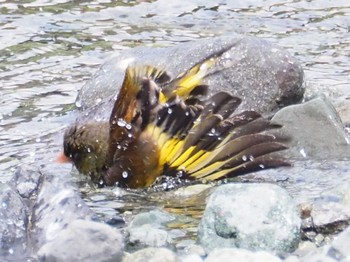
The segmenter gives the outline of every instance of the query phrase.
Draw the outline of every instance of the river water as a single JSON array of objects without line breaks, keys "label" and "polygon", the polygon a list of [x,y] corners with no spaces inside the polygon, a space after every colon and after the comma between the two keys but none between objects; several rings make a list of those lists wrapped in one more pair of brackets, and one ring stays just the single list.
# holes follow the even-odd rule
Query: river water
[{"label": "river water", "polygon": [[[146,1],[122,1],[102,0],[98,1],[38,0],[14,1],[0,0],[0,182],[7,182],[17,166],[23,164],[43,165],[54,160],[57,152],[61,150],[62,130],[75,119],[72,111],[77,93],[86,80],[90,78],[104,61],[123,50],[137,46],[168,46],[195,39],[237,33],[264,38],[285,48],[299,59],[305,71],[307,94],[322,92],[329,96],[334,103],[350,99],[350,0],[329,1],[325,0],[304,1],[292,0],[244,0],[232,1],[228,0]],[[99,206],[101,213],[116,209],[125,204],[108,201],[118,193],[107,190],[100,194],[93,194],[86,198],[91,206],[100,201]],[[66,166],[59,172],[69,172],[70,168]],[[104,211],[102,203],[108,203],[108,208]]]}]

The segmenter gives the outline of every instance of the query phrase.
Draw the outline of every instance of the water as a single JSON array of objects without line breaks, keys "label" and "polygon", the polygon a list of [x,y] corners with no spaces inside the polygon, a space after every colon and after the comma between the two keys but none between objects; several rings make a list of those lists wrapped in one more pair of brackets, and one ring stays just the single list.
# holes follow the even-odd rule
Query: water
[{"label": "water", "polygon": [[[53,160],[61,148],[63,129],[76,118],[72,112],[77,91],[99,66],[111,56],[125,49],[137,46],[167,46],[200,38],[238,33],[260,37],[280,45],[296,56],[301,62],[304,68],[308,95],[317,92],[323,92],[336,102],[343,101],[350,98],[350,4],[348,0],[329,1],[325,0],[303,1],[292,0],[280,1],[273,0],[237,1],[224,0],[152,1],[115,1],[103,0],[97,1],[39,0],[14,1],[0,0],[0,182],[9,181],[15,167],[23,163],[33,163],[37,165],[44,165]],[[124,210],[146,209],[142,199],[130,208],[126,200],[118,202],[115,195],[102,191],[92,194],[86,189],[86,198],[88,204],[106,215],[113,214],[114,210]],[[183,208],[186,203],[170,204],[170,209]],[[154,201],[150,206],[165,205],[162,201]],[[68,172],[70,168],[64,167],[61,172]]]}]

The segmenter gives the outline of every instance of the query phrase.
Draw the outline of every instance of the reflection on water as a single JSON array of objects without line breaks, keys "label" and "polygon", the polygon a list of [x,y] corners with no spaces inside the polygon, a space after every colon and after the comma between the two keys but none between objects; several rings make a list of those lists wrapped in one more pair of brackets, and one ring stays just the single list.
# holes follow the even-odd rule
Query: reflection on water
[{"label": "reflection on water", "polygon": [[[14,1],[2,0],[0,7],[0,151],[0,182],[9,180],[14,168],[22,163],[33,163],[40,166],[52,160],[61,148],[61,130],[74,120],[74,114],[69,112],[73,109],[77,91],[82,85],[97,69],[108,58],[124,49],[140,45],[155,46],[166,46],[199,38],[237,33],[258,36],[279,44],[298,57],[304,66],[309,93],[317,91],[324,92],[338,102],[349,96],[350,74],[350,25],[350,5],[348,0],[328,1],[324,0],[304,1],[294,1],[257,0],[253,1],[207,0],[171,1],[166,0],[152,1],[124,1],[102,0],[96,1],[40,0]],[[165,202],[154,196],[135,195],[118,197],[113,190],[91,191],[84,192],[87,203],[105,216],[114,216],[116,212],[137,212],[159,206],[176,213],[177,208],[195,218],[202,211],[199,202]]]}]

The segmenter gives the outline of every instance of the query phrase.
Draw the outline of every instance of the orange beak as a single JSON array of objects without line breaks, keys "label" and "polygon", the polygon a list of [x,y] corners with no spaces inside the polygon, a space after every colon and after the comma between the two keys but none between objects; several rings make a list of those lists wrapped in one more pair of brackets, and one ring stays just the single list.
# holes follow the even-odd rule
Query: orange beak
[{"label": "orange beak", "polygon": [[55,162],[60,163],[72,163],[72,161],[69,157],[65,156],[66,155],[62,152],[60,152],[55,161]]}]

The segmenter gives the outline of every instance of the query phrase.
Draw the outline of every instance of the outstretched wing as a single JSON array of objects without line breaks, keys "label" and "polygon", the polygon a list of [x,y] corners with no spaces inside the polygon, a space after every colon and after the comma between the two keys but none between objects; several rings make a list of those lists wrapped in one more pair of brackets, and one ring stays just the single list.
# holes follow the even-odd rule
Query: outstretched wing
[{"label": "outstretched wing", "polygon": [[210,74],[210,70],[215,64],[219,62],[221,55],[230,49],[230,48],[223,49],[207,57],[201,61],[197,63],[188,70],[178,76],[170,82],[163,85],[162,92],[160,98],[161,103],[164,103],[168,100],[178,96],[188,104],[194,104],[198,101],[200,97],[206,95],[208,91],[208,86],[204,83],[204,79]]},{"label": "outstretched wing", "polygon": [[[131,123],[137,114],[141,113],[141,108],[144,104],[138,102],[137,98],[139,94],[143,91],[144,87],[152,82],[157,83],[162,83],[168,81],[170,78],[165,71],[159,70],[151,66],[141,66],[137,67],[127,67],[123,83],[118,95],[112,111],[110,118],[110,123],[112,127],[117,123],[119,119],[123,119],[126,123]],[[158,100],[158,97],[154,98]]]},{"label": "outstretched wing", "polygon": [[262,118],[257,112],[247,111],[234,116],[230,116],[241,103],[240,99],[224,92],[219,92],[208,100],[205,106],[195,105],[188,105],[177,99],[170,105],[163,108],[159,112],[159,119],[155,125],[149,125],[146,131],[151,133],[160,150],[159,159],[159,165],[164,166],[162,175],[179,175],[183,178],[216,180],[224,177],[237,175],[251,171],[285,165],[289,165],[283,159],[269,156],[269,153],[285,149],[287,147],[273,135],[267,133],[269,129],[281,127],[277,125],[271,124],[269,120]]}]

